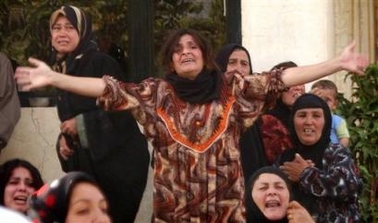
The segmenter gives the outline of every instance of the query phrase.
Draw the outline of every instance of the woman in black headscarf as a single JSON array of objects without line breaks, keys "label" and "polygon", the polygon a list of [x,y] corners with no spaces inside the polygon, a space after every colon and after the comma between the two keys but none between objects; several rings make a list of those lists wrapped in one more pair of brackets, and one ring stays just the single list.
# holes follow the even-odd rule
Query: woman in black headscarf
[{"label": "woman in black headscarf", "polygon": [[[250,55],[247,49],[241,45],[235,43],[231,43],[224,46],[223,46],[217,54],[215,60],[220,70],[224,73],[228,71],[231,71],[232,68],[237,69],[236,67],[239,66],[239,67],[243,67],[247,68],[244,71],[246,75],[251,74],[252,74],[253,71],[252,66]],[[233,54],[239,51],[245,54],[244,58],[238,57],[232,57]],[[238,66],[236,66],[228,66],[231,65],[234,64]]]},{"label": "woman in black headscarf", "polygon": [[[82,96],[63,90],[58,89],[57,106],[59,118],[61,122],[61,133],[58,139],[57,146],[58,156],[64,171],[83,171],[92,175],[100,185],[109,200],[111,217],[115,223],[133,222],[138,211],[139,205],[142,198],[146,183],[149,164],[149,153],[147,147],[147,141],[141,133],[135,120],[128,111],[108,113],[96,105],[96,99]],[[101,77],[106,74],[122,79],[121,69],[116,61],[109,56],[97,50],[97,45],[92,39],[92,24],[89,17],[81,10],[74,6],[63,6],[52,13],[50,20],[50,27],[52,48],[51,65],[54,70],[77,77]]]},{"label": "woman in black headscarf", "polygon": [[271,166],[267,166],[259,169],[251,176],[246,186],[246,190],[245,197],[247,213],[247,223],[288,223],[286,222],[295,223],[311,223],[313,220],[307,211],[300,205],[296,201],[292,201],[291,184],[290,180],[287,177],[279,168]]},{"label": "woman in black headscarf", "polygon": [[[246,183],[251,175],[260,167],[268,165],[263,145],[262,137],[258,127],[262,121],[258,118],[252,126],[245,130],[242,134],[239,141],[240,147],[240,152],[241,162],[245,183]],[[215,60],[220,69],[222,73],[226,74],[234,70],[237,70],[245,75],[249,75],[253,73],[253,70],[250,55],[247,49],[241,45],[235,43],[231,43],[222,47],[217,54]]]},{"label": "woman in black headscarf", "polygon": [[362,182],[350,151],[339,144],[330,144],[330,135],[332,119],[330,110],[325,101],[313,94],[304,94],[297,99],[293,106],[291,120],[293,128],[293,137],[296,142],[297,147],[285,151],[279,159],[277,163],[293,183],[294,198],[308,209],[310,214],[316,218],[318,223],[333,222],[359,222],[360,215],[358,209],[358,194],[362,186]]},{"label": "woman in black headscarf", "polygon": [[[259,116],[252,126],[245,130],[242,134],[239,141],[244,178],[246,182],[253,173],[261,167],[274,164],[275,159],[286,149],[293,147],[289,129],[290,109],[297,97],[305,92],[304,84],[287,87],[284,92],[281,92],[280,96],[277,100],[266,106],[266,109],[273,107],[265,113]],[[216,61],[222,72],[225,73],[236,69],[240,72],[246,75],[252,74],[252,66],[249,53],[246,48],[238,44],[231,43],[221,48],[216,57]],[[291,61],[287,61],[278,64],[271,68],[271,71],[279,69],[282,70],[293,67],[298,65]]]},{"label": "woman in black headscarf", "polygon": [[[279,98],[273,104],[272,102],[273,108],[269,109],[263,114],[259,117],[259,121],[255,123],[261,135],[266,163],[265,165],[272,165],[280,154],[285,150],[293,147],[293,141],[292,137],[290,133],[290,112],[293,105],[296,99],[305,92],[305,84],[300,84],[302,85],[297,85],[286,88],[281,94]],[[285,61],[274,66],[271,70],[282,69],[284,70],[293,67],[297,67],[297,64],[291,61]]]}]

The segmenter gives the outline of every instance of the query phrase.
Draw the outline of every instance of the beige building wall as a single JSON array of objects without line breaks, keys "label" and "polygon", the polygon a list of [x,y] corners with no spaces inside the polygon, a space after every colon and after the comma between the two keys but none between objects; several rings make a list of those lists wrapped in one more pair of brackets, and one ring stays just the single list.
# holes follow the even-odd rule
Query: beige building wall
[{"label": "beige building wall", "polygon": [[17,157],[28,160],[40,170],[45,181],[49,181],[62,175],[63,173],[60,168],[55,150],[55,145],[56,139],[59,133],[59,122],[57,115],[56,108],[54,107],[45,108],[41,107],[34,108],[21,108],[21,117],[13,133],[10,141],[0,155],[0,163],[4,163],[6,160]]},{"label": "beige building wall", "polygon": [[[251,53],[251,58],[254,70],[258,72],[268,70],[274,65],[280,62],[290,60],[295,62],[299,65],[306,65],[320,62],[334,57],[340,54],[344,47],[354,39],[357,43],[356,47],[357,51],[364,53],[373,61],[375,48],[374,29],[374,0],[263,0],[242,0],[242,34],[243,44]],[[341,72],[326,78],[335,82],[338,86],[340,92],[345,93],[345,97],[349,97],[351,92],[351,85],[349,80],[344,81],[345,72]],[[311,83],[305,86],[308,90]]]},{"label": "beige building wall", "polygon": [[333,25],[332,18],[328,19],[332,13],[331,1],[327,0],[283,0],[267,0],[263,1],[257,0],[244,0],[242,3],[242,29],[243,45],[247,47],[251,53],[251,58],[254,69],[258,72],[268,70],[276,64],[284,61],[291,60],[300,65],[315,63],[326,59],[333,55],[331,51],[333,47],[332,35]]}]

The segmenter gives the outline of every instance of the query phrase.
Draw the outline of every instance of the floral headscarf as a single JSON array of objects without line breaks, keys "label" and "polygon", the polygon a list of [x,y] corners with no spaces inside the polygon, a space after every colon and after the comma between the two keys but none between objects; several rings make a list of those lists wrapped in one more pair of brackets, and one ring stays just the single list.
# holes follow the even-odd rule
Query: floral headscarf
[{"label": "floral headscarf", "polygon": [[97,183],[87,174],[83,172],[74,171],[68,173],[61,178],[55,180],[49,184],[46,184],[40,189],[33,194],[30,199],[31,210],[29,214],[33,219],[33,223],[64,223],[68,212],[68,208],[71,195],[73,189],[76,184],[80,182],[87,182],[93,184],[97,186]]}]

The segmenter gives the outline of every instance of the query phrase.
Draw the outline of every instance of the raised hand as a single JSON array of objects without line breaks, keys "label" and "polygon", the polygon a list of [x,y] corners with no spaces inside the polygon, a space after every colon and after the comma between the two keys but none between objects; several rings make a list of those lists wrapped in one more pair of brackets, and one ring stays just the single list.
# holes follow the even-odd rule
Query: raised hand
[{"label": "raised hand", "polygon": [[302,206],[296,201],[291,201],[289,204],[288,210],[287,211],[287,215],[289,222],[290,223],[313,223],[315,222],[311,216],[306,209]]},{"label": "raised hand", "polygon": [[29,63],[33,66],[21,66],[16,69],[15,76],[18,85],[23,91],[27,91],[45,86],[50,85],[50,78],[53,73],[54,73],[48,65],[42,61],[38,60],[34,58],[30,58],[28,59]]},{"label": "raised hand", "polygon": [[354,40],[352,43],[345,47],[341,54],[339,58],[340,60],[341,65],[343,69],[357,74],[363,75],[366,68],[369,64],[369,63],[366,57],[361,54],[355,53],[355,46],[356,44]]}]

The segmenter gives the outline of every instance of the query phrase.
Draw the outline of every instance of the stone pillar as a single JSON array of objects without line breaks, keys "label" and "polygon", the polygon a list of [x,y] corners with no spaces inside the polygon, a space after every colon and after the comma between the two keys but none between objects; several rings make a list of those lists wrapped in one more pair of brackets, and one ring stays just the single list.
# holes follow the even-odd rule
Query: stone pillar
[{"label": "stone pillar", "polygon": [[235,43],[242,44],[241,29],[241,4],[240,0],[225,0],[226,6],[225,4],[226,12],[226,16],[227,36],[227,42],[230,43]]},{"label": "stone pillar", "polygon": [[[333,4],[334,10],[334,54],[341,52],[344,47],[354,39],[356,42],[356,50],[365,54],[368,55],[370,62],[376,61],[376,57],[375,53],[377,48],[376,43],[374,13],[376,8],[374,6],[374,0],[334,0]],[[338,85],[339,91],[345,93],[346,98],[350,97],[352,89],[350,79],[344,80],[344,75],[334,75],[330,78]]]},{"label": "stone pillar", "polygon": [[149,0],[140,0],[136,1],[128,0],[128,29],[129,35],[128,68],[129,76],[131,76],[131,81],[138,82],[148,77],[153,74],[153,40],[152,42],[153,34],[153,1]]}]

